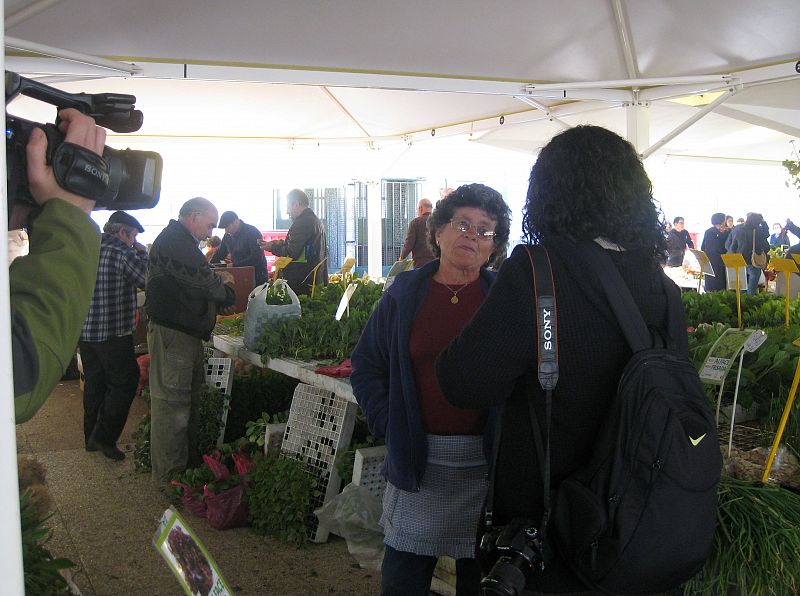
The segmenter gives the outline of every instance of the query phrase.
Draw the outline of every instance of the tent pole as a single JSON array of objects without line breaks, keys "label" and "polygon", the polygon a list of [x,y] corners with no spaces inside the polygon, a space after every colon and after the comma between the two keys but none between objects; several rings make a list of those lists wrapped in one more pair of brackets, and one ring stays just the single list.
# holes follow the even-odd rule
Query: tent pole
[{"label": "tent pole", "polygon": [[[0,484],[0,502],[5,513],[0,518],[0,536],[3,536],[0,552],[0,575],[9,594],[24,595],[24,586],[18,484],[15,480],[18,476],[15,416],[13,399],[4,399],[0,415],[0,468],[5,471],[5,481]],[[0,377],[0,394],[9,397],[14,395],[12,372],[10,306],[8,267],[2,267],[0,271],[0,355],[0,367],[7,372]],[[8,213],[7,208],[7,180],[2,180],[2,197],[0,209],[0,236],[7,238]],[[8,263],[8,242],[0,242],[0,261]],[[0,159],[0,169],[6,171],[6,154],[4,150]],[[5,56],[0,59],[5,68]],[[4,0],[0,0],[0,7],[4,7]],[[5,35],[4,27],[1,36]],[[2,84],[4,90],[5,77]]]},{"label": "tent pole", "polygon": [[636,63],[626,12],[622,0],[612,0],[612,6],[619,36],[619,40],[621,45],[628,75],[631,79],[635,79],[639,78],[639,74]]},{"label": "tent pole", "polygon": [[705,116],[738,92],[738,88],[731,87],[727,93],[721,96],[700,110],[693,116],[666,135],[660,140],[646,150],[641,155],[643,161],[657,150]]},{"label": "tent pole", "polygon": [[132,75],[143,72],[142,68],[136,65],[104,59],[99,57],[78,53],[41,44],[27,41],[11,37],[5,37],[4,43],[6,47],[28,51],[33,53],[100,67]]}]

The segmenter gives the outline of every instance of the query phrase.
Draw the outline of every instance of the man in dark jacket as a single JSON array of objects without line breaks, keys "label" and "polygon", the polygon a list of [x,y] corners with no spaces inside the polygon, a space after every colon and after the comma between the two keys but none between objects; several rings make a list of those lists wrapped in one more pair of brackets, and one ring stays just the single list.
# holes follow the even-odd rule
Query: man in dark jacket
[{"label": "man in dark jacket", "polygon": [[432,210],[432,204],[430,200],[424,198],[419,201],[417,210],[418,216],[409,223],[405,239],[400,256],[401,260],[406,258],[409,254],[413,255],[414,268],[419,269],[435,258],[428,241],[429,234],[427,228],[427,222]]},{"label": "man in dark jacket", "polygon": [[669,267],[680,267],[683,263],[686,248],[695,248],[688,231],[684,227],[684,217],[675,217],[673,221],[673,226],[667,236],[667,248],[668,256],[666,265]]},{"label": "man in dark jacket", "polygon": [[725,213],[714,213],[711,218],[712,226],[706,230],[701,245],[701,249],[708,257],[714,272],[714,276],[704,276],[704,288],[706,292],[726,290],[726,269],[721,257],[721,255],[726,253],[725,245],[730,232],[725,226]]},{"label": "man in dark jacket", "polygon": [[241,221],[234,211],[226,211],[221,215],[218,226],[225,229],[225,234],[219,247],[213,255],[213,263],[223,263],[230,254],[232,266],[237,267],[253,266],[254,270],[255,286],[261,285],[267,281],[267,269],[266,260],[263,250],[259,247],[259,242],[262,238],[261,232],[254,226]]},{"label": "man in dark jacket", "polygon": [[225,313],[235,302],[232,276],[226,272],[214,273],[198,246],[200,240],[209,236],[217,224],[217,210],[209,200],[197,197],[189,200],[181,207],[178,220],[171,220],[154,242],[149,257],[147,275],[147,296],[145,308],[150,320],[148,326],[148,345],[151,357],[150,372],[151,408],[151,449],[152,477],[159,482],[167,482],[173,474],[186,468],[197,437],[199,399],[205,378],[202,340],[209,338],[219,312]]},{"label": "man in dark jacket", "polygon": [[313,284],[320,285],[327,284],[328,279],[327,264],[327,246],[324,225],[309,207],[309,198],[301,189],[293,189],[287,194],[288,213],[293,222],[285,239],[259,243],[262,248],[277,256],[286,256],[291,258],[292,262],[280,272],[280,277],[284,278],[296,293],[310,295]]}]

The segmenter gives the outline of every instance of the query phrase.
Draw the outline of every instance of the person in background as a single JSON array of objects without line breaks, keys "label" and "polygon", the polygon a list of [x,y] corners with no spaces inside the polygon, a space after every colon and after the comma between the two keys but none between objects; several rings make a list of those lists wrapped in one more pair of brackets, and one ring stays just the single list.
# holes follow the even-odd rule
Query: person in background
[{"label": "person in background", "polygon": [[327,243],[324,225],[309,207],[309,197],[301,189],[292,189],[287,196],[287,207],[292,223],[285,240],[259,241],[259,246],[277,256],[289,256],[293,261],[280,271],[280,277],[286,279],[290,287],[298,294],[310,295],[315,282],[317,286],[328,284],[327,262]]},{"label": "person in background", "polygon": [[409,224],[403,246],[400,255],[400,260],[405,259],[409,254],[413,255],[414,268],[418,269],[434,259],[435,258],[428,241],[429,236],[427,228],[427,222],[433,207],[430,200],[423,198],[418,202],[417,211],[417,217],[412,220]]},{"label": "person in background", "polygon": [[[738,218],[736,225],[732,228],[725,245],[726,250],[728,253],[732,252],[731,247],[734,240],[738,235],[741,231],[743,227],[745,222],[745,218]],[[746,214],[749,218],[750,213]]]},{"label": "person in background", "polygon": [[510,210],[498,192],[479,183],[461,186],[439,201],[428,222],[429,241],[437,258],[421,268],[398,275],[373,312],[352,355],[352,388],[373,435],[386,438],[387,454],[383,468],[387,483],[384,495],[382,521],[386,547],[382,566],[381,595],[427,596],[437,558],[445,554],[456,559],[458,595],[479,594],[480,570],[475,557],[475,532],[485,491],[486,459],[491,443],[485,433],[490,412],[482,406],[473,410],[456,409],[445,401],[435,377],[434,365],[436,356],[470,319],[487,294],[496,274],[485,268],[497,249],[505,246],[510,232]]},{"label": "person in background", "polygon": [[[632,353],[608,301],[599,277],[588,272],[581,256],[587,250],[605,249],[619,270],[648,326],[681,355],[688,356],[686,325],[679,289],[666,277],[656,258],[666,249],[660,217],[652,195],[652,186],[634,146],[616,134],[597,126],[576,126],[557,135],[542,149],[532,169],[521,229],[528,244],[541,244],[547,247],[555,283],[558,333],[559,379],[553,394],[550,435],[552,489],[557,489],[561,480],[589,462],[607,411],[614,405],[619,378]],[[545,394],[537,380],[538,337],[532,271],[526,247],[519,245],[505,262],[489,295],[469,323],[437,359],[437,377],[444,397],[459,408],[503,408],[494,490],[494,523],[500,527],[519,517],[540,521],[544,512],[542,478],[528,405],[532,406],[541,425],[545,419]],[[558,554],[542,573],[532,573],[525,594],[588,593],[582,582]]]},{"label": "person in background", "polygon": [[669,221],[665,222],[663,226],[663,230],[665,237],[670,233],[672,229],[672,225]]},{"label": "person in background", "polygon": [[205,378],[203,340],[208,340],[215,324],[217,314],[229,314],[236,298],[231,274],[223,270],[213,271],[199,248],[200,240],[209,236],[217,224],[217,209],[209,200],[197,196],[183,204],[177,220],[171,220],[155,240],[148,260],[145,310],[149,318],[147,338],[151,358],[149,383],[151,396],[151,459],[153,480],[160,483],[170,480],[173,474],[184,470],[196,448],[199,419],[199,401]]},{"label": "person in background", "polygon": [[689,235],[688,231],[684,229],[684,217],[675,217],[673,221],[673,226],[667,237],[667,261],[666,265],[670,267],[678,267],[682,266],[685,254],[686,248],[694,248],[694,245]]},{"label": "person in background", "polygon": [[701,245],[701,249],[708,257],[714,272],[714,276],[704,276],[704,288],[706,292],[726,290],[726,269],[721,257],[721,255],[726,253],[725,244],[730,232],[725,226],[725,213],[714,213],[711,218],[711,222],[712,226],[706,230]]},{"label": "person in background", "polygon": [[769,252],[769,228],[760,213],[749,213],[745,222],[738,231],[734,229],[736,233],[728,251],[730,253],[741,253],[747,265],[747,293],[754,296],[757,292],[762,270],[752,264],[752,253]]},{"label": "person in background", "polygon": [[221,245],[222,241],[218,236],[212,236],[207,239],[205,257],[208,262],[212,262],[214,260],[214,256],[216,252]]},{"label": "person in background", "polygon": [[219,227],[225,229],[225,234],[219,247],[216,251],[211,262],[216,263],[224,263],[230,254],[231,264],[235,267],[253,266],[254,270],[255,285],[259,286],[266,282],[268,277],[267,272],[266,258],[258,242],[262,240],[261,232],[255,227],[240,220],[234,211],[225,211],[220,218]]},{"label": "person in background", "polygon": [[773,223],[773,234],[769,238],[769,242],[770,246],[778,247],[783,246],[789,246],[790,242],[788,236],[788,231],[783,228],[780,223]]},{"label": "person in background", "polygon": [[725,218],[725,226],[728,230],[732,230],[734,226],[734,219],[732,215],[726,215]]},{"label": "person in background", "polygon": [[145,248],[135,239],[144,229],[134,217],[123,211],[116,211],[109,218],[103,230],[97,279],[89,312],[81,333],[79,347],[85,382],[83,394],[84,417],[83,422],[86,451],[101,451],[104,456],[113,460],[121,460],[126,457],[116,444],[124,428],[139,381],[139,367],[136,360],[133,337],[136,322],[137,288],[145,288],[147,268],[147,254]]},{"label": "person in background", "polygon": [[[88,217],[95,205],[95,200],[69,192],[59,186],[52,168],[46,161],[47,137],[42,129],[34,128],[31,132],[26,150],[27,174],[31,197],[42,208],[29,232],[30,254],[15,259],[9,268],[10,316],[15,417],[17,424],[30,420],[44,403],[72,360],[81,330],[90,305],[97,275],[100,247],[99,227]],[[106,132],[93,119],[71,108],[59,111],[59,129],[65,136],[65,141],[97,155],[103,154]]]}]

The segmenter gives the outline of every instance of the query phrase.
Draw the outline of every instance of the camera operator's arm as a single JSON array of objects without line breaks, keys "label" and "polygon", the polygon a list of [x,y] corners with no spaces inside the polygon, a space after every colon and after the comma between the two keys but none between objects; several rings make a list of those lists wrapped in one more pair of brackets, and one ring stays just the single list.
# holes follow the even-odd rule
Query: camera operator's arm
[{"label": "camera operator's arm", "polygon": [[[23,422],[34,415],[63,374],[73,355],[80,331],[87,314],[94,288],[99,258],[99,229],[87,216],[94,205],[93,201],[65,191],[58,186],[51,168],[45,162],[46,137],[40,129],[32,131],[27,149],[28,177],[31,194],[43,208],[30,235],[30,253],[15,260],[9,269],[10,295],[12,315],[12,347],[15,389],[15,409],[17,422]],[[61,130],[66,133],[66,141],[80,145],[101,155],[105,139],[105,131],[95,125],[91,118],[71,109],[61,112]]]}]

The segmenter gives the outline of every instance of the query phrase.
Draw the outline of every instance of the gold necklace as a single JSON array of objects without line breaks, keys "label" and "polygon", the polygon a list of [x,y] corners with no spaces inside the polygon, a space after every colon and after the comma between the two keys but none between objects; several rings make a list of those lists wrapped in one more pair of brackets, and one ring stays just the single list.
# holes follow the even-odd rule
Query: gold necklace
[{"label": "gold necklace", "polygon": [[457,294],[470,284],[468,283],[461,286],[458,290],[454,290],[448,285],[441,282],[453,295],[450,300],[452,304],[456,305],[459,301]]}]

